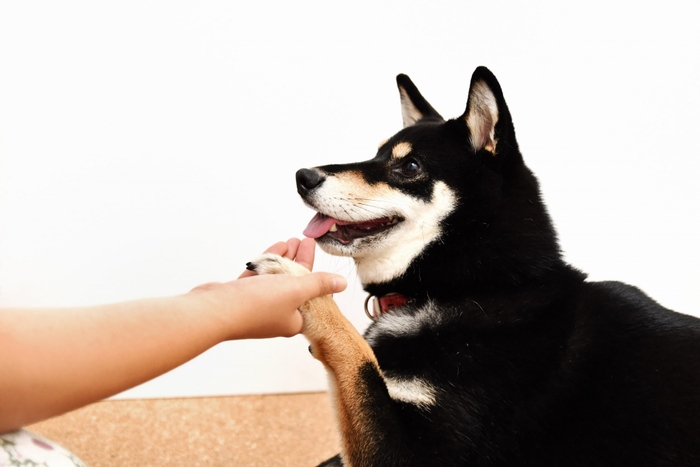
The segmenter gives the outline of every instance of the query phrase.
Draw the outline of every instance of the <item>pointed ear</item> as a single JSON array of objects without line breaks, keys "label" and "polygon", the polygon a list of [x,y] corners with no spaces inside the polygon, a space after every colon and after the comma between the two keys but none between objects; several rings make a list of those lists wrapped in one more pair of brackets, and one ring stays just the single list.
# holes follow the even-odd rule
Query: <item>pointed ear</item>
[{"label": "pointed ear", "polygon": [[494,75],[486,67],[478,67],[472,75],[468,100],[465,112],[461,118],[466,122],[470,133],[470,141],[472,148],[475,152],[485,150],[495,155],[498,151],[498,146],[501,138],[512,134],[512,125],[509,112],[505,103],[500,86]]},{"label": "pointed ear", "polygon": [[399,74],[396,79],[400,94],[403,122],[404,128],[410,126],[423,119],[430,119],[440,121],[445,121],[439,114],[427,101],[420,93],[408,76],[403,74]]}]

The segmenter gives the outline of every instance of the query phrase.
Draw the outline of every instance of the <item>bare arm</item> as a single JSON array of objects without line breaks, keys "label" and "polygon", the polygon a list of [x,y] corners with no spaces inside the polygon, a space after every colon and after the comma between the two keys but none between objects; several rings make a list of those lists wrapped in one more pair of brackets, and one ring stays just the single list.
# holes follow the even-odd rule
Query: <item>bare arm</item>
[{"label": "bare arm", "polygon": [[[231,339],[256,338],[294,335],[301,330],[302,320],[297,308],[311,298],[343,290],[346,285],[344,278],[325,273],[317,273],[302,277],[280,276],[252,276],[245,273],[238,280],[223,284],[205,284],[183,295],[72,309],[0,310],[0,433],[68,411],[115,394],[158,376],[184,363],[219,343]],[[300,243],[296,239],[274,245],[268,250],[293,258],[308,268],[312,266],[314,244],[308,240]]]}]

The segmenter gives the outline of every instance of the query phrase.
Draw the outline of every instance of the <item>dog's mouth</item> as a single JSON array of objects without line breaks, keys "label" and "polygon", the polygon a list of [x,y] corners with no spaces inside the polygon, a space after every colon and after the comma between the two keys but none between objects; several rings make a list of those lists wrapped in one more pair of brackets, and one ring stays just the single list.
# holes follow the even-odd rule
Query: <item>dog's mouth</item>
[{"label": "dog's mouth", "polygon": [[323,237],[330,238],[344,244],[348,244],[358,238],[372,236],[388,230],[392,228],[404,219],[397,216],[392,216],[360,222],[351,222],[339,220],[319,212],[311,220],[303,233],[305,236],[316,239]]}]

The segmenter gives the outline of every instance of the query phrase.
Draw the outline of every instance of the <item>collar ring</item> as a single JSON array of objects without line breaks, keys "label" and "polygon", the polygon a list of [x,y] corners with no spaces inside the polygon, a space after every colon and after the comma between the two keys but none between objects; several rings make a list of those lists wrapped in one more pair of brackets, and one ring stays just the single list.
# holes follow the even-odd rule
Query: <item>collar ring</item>
[{"label": "collar ring", "polygon": [[[376,321],[378,317],[377,311],[380,310],[378,298],[376,296],[369,294],[365,300],[364,305],[364,310],[366,314],[372,321]],[[371,299],[372,303],[372,310],[370,313],[369,307],[369,303]]]}]

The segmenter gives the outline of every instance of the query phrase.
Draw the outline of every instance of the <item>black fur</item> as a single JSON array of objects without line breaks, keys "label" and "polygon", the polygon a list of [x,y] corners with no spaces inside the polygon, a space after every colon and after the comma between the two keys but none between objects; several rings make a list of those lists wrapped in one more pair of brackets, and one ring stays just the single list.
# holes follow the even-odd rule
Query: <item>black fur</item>
[{"label": "black fur", "polygon": [[[371,344],[384,374],[422,377],[438,388],[437,404],[426,410],[390,399],[377,374],[360,375],[360,383],[371,389],[368,399],[381,430],[381,453],[368,453],[367,466],[700,466],[700,320],[665,309],[635,287],[616,282],[588,282],[584,274],[563,262],[554,229],[541,198],[537,180],[524,163],[515,138],[512,120],[497,80],[486,68],[476,69],[471,83],[486,83],[497,100],[499,117],[495,130],[497,145],[495,155],[484,148],[473,148],[465,119],[472,101],[462,117],[444,122],[406,76],[400,75],[397,82],[426,118],[402,130],[381,147],[375,159],[362,163],[321,167],[326,174],[359,169],[368,184],[384,182],[417,198],[430,199],[435,180],[441,180],[458,193],[459,205],[443,222],[444,234],[417,257],[403,275],[385,283],[364,284],[368,292],[377,296],[396,291],[416,300],[394,313],[418,315],[429,300],[440,310],[440,323],[404,337],[378,334]],[[400,161],[390,160],[391,147],[400,140],[412,143],[411,157],[421,164],[425,176],[409,181],[391,172]],[[338,456],[321,465],[342,465]]]}]

